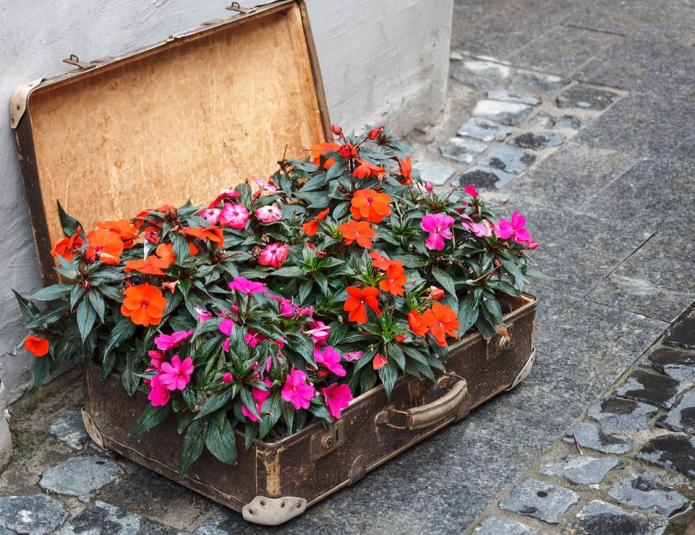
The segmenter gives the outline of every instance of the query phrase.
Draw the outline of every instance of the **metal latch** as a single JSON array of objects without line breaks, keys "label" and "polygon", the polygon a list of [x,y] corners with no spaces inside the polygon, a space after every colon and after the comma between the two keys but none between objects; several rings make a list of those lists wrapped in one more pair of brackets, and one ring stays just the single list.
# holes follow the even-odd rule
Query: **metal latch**
[{"label": "metal latch", "polygon": [[341,419],[323,432],[314,434],[311,438],[311,446],[310,444],[312,462],[341,447],[345,440],[344,422]]},{"label": "metal latch", "polygon": [[514,347],[514,324],[507,325],[507,333],[509,338],[504,337],[501,333],[497,333],[488,340],[487,347],[487,360],[488,362],[493,360],[510,350]]},{"label": "metal latch", "polygon": [[93,63],[88,63],[80,61],[76,55],[72,54],[69,58],[63,60],[63,62],[76,66],[81,70],[89,70],[95,68],[97,65]]},{"label": "metal latch", "polygon": [[231,5],[226,7],[227,10],[234,11],[238,12],[242,14],[249,14],[253,13],[258,9],[255,7],[248,8],[244,7],[241,7],[239,3],[234,1]]}]

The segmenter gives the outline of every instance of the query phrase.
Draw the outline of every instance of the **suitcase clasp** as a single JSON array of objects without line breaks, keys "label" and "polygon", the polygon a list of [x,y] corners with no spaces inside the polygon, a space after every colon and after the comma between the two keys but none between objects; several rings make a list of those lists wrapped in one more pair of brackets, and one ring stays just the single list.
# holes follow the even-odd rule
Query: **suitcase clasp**
[{"label": "suitcase clasp", "polygon": [[514,324],[507,325],[507,333],[509,338],[504,337],[502,334],[498,333],[492,336],[487,343],[487,361],[489,362],[495,359],[510,350],[514,347]]},{"label": "suitcase clasp", "polygon": [[255,12],[258,9],[255,7],[249,8],[241,7],[239,3],[233,1],[231,5],[224,8],[231,11],[235,11],[242,14],[247,15]]},{"label": "suitcase clasp", "polygon": [[339,448],[345,441],[344,424],[342,420],[339,420],[323,432],[314,434],[311,438],[311,446],[310,444],[312,462]]},{"label": "suitcase clasp", "polygon": [[95,68],[97,65],[93,63],[88,63],[80,61],[76,55],[72,54],[71,53],[70,57],[63,60],[65,63],[76,66],[81,70],[89,70]]}]

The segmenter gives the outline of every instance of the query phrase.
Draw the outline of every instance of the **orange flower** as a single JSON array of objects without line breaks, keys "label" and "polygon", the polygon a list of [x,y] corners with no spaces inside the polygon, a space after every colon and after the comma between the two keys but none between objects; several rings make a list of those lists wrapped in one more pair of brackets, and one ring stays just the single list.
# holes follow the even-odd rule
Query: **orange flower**
[{"label": "orange flower", "polygon": [[384,366],[388,364],[388,361],[386,357],[378,353],[374,356],[372,365],[374,370],[378,370],[382,368]]},{"label": "orange flower", "polygon": [[[320,166],[320,159],[322,155],[329,151],[336,151],[340,149],[341,145],[336,143],[325,142],[315,146],[310,147],[311,152],[311,156],[313,160],[314,165]],[[324,163],[323,167],[327,169],[331,167],[335,162],[332,158],[328,158]]]},{"label": "orange flower", "polygon": [[351,212],[354,219],[365,219],[372,223],[380,223],[387,216],[391,214],[391,209],[388,204],[392,201],[391,197],[386,194],[377,192],[371,189],[362,189],[357,190],[351,202]]},{"label": "orange flower", "polygon": [[365,304],[377,314],[381,314],[378,301],[379,293],[379,289],[372,287],[366,287],[362,289],[350,286],[345,289],[349,295],[344,305],[344,310],[349,312],[348,320],[358,323],[366,323],[367,321]]},{"label": "orange flower", "polygon": [[138,236],[138,227],[134,226],[128,220],[122,219],[117,221],[113,221],[97,222],[96,225],[99,228],[116,232],[124,243],[124,248],[128,249],[132,248],[134,241]]},{"label": "orange flower", "polygon": [[379,281],[379,285],[382,291],[388,292],[394,295],[401,296],[404,294],[403,286],[407,281],[407,277],[405,276],[403,267],[392,265],[386,269],[386,280]]},{"label": "orange flower", "polygon": [[350,244],[356,240],[359,245],[366,248],[371,248],[373,244],[370,238],[373,238],[376,234],[367,221],[352,221],[339,226],[338,229],[346,240],[346,244]]},{"label": "orange flower", "polygon": [[328,214],[331,209],[327,208],[319,213],[316,217],[301,226],[301,230],[305,232],[308,236],[314,236],[318,229],[318,220],[324,220]]},{"label": "orange flower", "polygon": [[355,168],[352,175],[360,179],[363,179],[370,176],[379,178],[380,180],[383,179],[386,169],[382,167],[375,166],[365,161],[358,158],[354,158],[360,164]]},{"label": "orange flower", "polygon": [[213,242],[217,243],[220,248],[224,246],[224,239],[222,230],[220,227],[213,226],[205,228],[190,228],[184,229],[184,234],[202,239],[206,238]]},{"label": "orange flower", "polygon": [[84,243],[80,236],[81,232],[81,227],[78,226],[75,234],[71,237],[64,238],[57,242],[54,248],[50,252],[53,257],[59,255],[61,256],[69,261],[73,261],[74,257],[73,251],[79,250]]},{"label": "orange flower", "polygon": [[161,244],[157,247],[156,251],[156,255],[161,259],[168,262],[170,264],[174,262],[175,258],[173,251],[173,246],[172,242],[167,244]]},{"label": "orange flower", "polygon": [[33,335],[29,335],[25,342],[25,349],[30,352],[36,357],[43,357],[48,353],[49,349],[49,341],[45,339]]},{"label": "orange flower", "polygon": [[87,240],[91,246],[86,249],[87,259],[91,262],[95,261],[97,258],[104,263],[112,265],[120,263],[120,255],[124,249],[124,245],[120,238],[118,233],[113,231],[101,229],[98,229],[91,232],[87,235]]},{"label": "orange flower", "polygon": [[408,156],[405,161],[400,158],[398,160],[401,166],[398,172],[405,178],[399,182],[403,185],[413,184],[412,173],[412,165],[410,156]]},{"label": "orange flower", "polygon": [[403,267],[403,262],[396,260],[389,260],[384,257],[378,252],[374,251],[369,253],[370,258],[372,259],[373,266],[383,271],[387,271],[390,266],[394,266]]},{"label": "orange flower", "polygon": [[128,272],[137,271],[144,274],[165,275],[163,269],[166,269],[170,266],[171,262],[167,260],[161,259],[151,254],[147,259],[128,261],[126,264],[125,271]]},{"label": "orange flower", "polygon": [[130,317],[133,323],[147,327],[152,324],[159,324],[161,320],[167,303],[161,291],[155,286],[147,284],[135,286],[125,289],[125,297],[121,309],[122,316]]},{"label": "orange flower", "polygon": [[415,335],[421,336],[425,336],[429,329],[423,318],[417,310],[412,310],[408,315],[408,321],[410,328]]},{"label": "orange flower", "polygon": [[455,338],[460,325],[455,311],[448,306],[435,302],[430,310],[425,311],[422,316],[430,331],[435,337],[439,346],[446,346],[446,334]]}]

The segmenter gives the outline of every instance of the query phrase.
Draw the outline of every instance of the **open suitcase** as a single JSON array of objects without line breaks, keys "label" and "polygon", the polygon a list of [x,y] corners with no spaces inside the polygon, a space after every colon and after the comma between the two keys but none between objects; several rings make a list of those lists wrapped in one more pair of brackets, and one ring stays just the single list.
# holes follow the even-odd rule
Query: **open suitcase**
[{"label": "open suitcase", "polygon": [[[85,63],[74,57],[65,60],[77,67],[73,71],[22,86],[12,95],[11,110],[44,285],[57,282],[50,248],[62,235],[55,199],[59,199],[65,210],[90,227],[99,220],[132,216],[144,206],[215,197],[216,193],[253,175],[269,174],[275,167],[278,154],[296,155],[330,137],[330,126],[318,64],[303,2],[283,0],[252,9],[230,6],[236,14],[119,56]],[[155,430],[129,439],[147,399],[142,392],[129,399],[116,375],[100,381],[100,369],[84,367],[85,408],[83,415],[89,434],[97,443],[240,512],[251,522],[279,525],[334,492],[359,480],[364,474],[447,425],[466,416],[471,409],[504,390],[515,387],[529,372],[532,364],[536,299],[528,295],[510,300],[511,312],[504,317],[510,340],[497,335],[487,341],[477,332],[452,345],[446,371],[435,383],[401,376],[389,400],[380,386],[356,398],[337,423],[327,429],[317,422],[274,444],[256,440],[249,450],[239,449],[239,464],[226,466],[205,452],[181,481],[177,474],[183,437],[178,435],[173,414]]]}]

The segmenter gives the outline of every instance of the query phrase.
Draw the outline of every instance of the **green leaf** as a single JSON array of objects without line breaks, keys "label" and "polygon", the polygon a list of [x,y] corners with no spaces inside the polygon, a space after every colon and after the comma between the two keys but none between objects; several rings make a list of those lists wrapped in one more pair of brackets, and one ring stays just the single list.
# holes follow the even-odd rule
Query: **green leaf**
[{"label": "green leaf", "polygon": [[182,236],[173,232],[171,235],[172,237],[173,246],[172,250],[175,256],[176,263],[180,265],[188,259],[190,255],[190,251],[189,249],[187,240]]},{"label": "green leaf", "polygon": [[40,387],[44,380],[50,368],[51,360],[50,356],[48,355],[39,358],[35,358],[34,363],[34,392]]},{"label": "green leaf", "polygon": [[192,464],[202,453],[208,426],[207,420],[194,420],[188,427],[182,448],[179,476],[182,478]]},{"label": "green leaf", "polygon": [[324,295],[328,295],[328,282],[325,276],[321,273],[314,273],[313,277],[316,281],[321,289]]},{"label": "green leaf", "polygon": [[26,327],[32,329],[53,323],[60,319],[68,310],[69,304],[63,301],[57,301],[50,304],[44,311],[33,317],[31,321],[27,322]]},{"label": "green leaf", "polygon": [[116,363],[116,353],[112,353],[109,355],[104,355],[102,362],[101,379],[102,380],[106,379],[111,372],[114,368]]},{"label": "green leaf", "polygon": [[226,411],[220,411],[220,415],[215,414],[211,419],[205,442],[207,448],[217,459],[226,464],[231,465],[237,464],[238,454],[236,446],[234,430],[226,415]]},{"label": "green leaf", "polygon": [[136,357],[134,352],[130,351],[126,356],[126,364],[121,374],[121,381],[123,386],[130,397],[133,397],[140,383],[140,377],[136,374],[139,373],[135,369],[135,362]]},{"label": "green leaf", "polygon": [[46,288],[45,288],[30,296],[31,300],[50,301],[58,299],[67,295],[72,291],[74,285],[68,284],[55,284]]},{"label": "green leaf", "polygon": [[298,295],[299,303],[303,303],[312,290],[313,284],[313,280],[308,280],[304,281],[301,285],[299,289]]},{"label": "green leaf", "polygon": [[17,292],[14,290],[12,290],[18,302],[21,311],[26,323],[28,323],[32,321],[36,315],[40,313],[39,309],[32,303],[23,297]]},{"label": "green leaf", "polygon": [[526,267],[524,271],[527,276],[546,280],[562,280],[560,279],[547,275],[539,271],[529,267]]},{"label": "green leaf", "polygon": [[97,316],[96,312],[87,299],[83,299],[80,303],[77,309],[77,313],[76,318],[81,337],[83,341],[86,339],[93,326]]},{"label": "green leaf", "polygon": [[433,268],[432,273],[433,276],[442,286],[449,294],[455,297],[456,295],[455,283],[451,276],[446,272],[438,268]]},{"label": "green leaf", "polygon": [[260,419],[255,401],[252,396],[252,393],[250,389],[244,388],[243,387],[240,389],[240,393],[241,399],[243,404],[249,412],[257,418]]},{"label": "green leaf", "polygon": [[93,307],[102,323],[104,322],[105,307],[105,303],[103,298],[100,292],[93,288],[92,288],[88,295],[89,295],[89,301],[92,306]]},{"label": "green leaf", "polygon": [[499,303],[493,293],[485,291],[483,295],[483,305],[486,311],[489,312],[490,316],[494,319],[494,323],[500,325],[503,323],[502,316],[502,311]]},{"label": "green leaf", "polygon": [[[75,219],[67,214],[63,209],[59,202],[57,202],[59,215],[60,220],[63,231],[67,237],[71,237],[77,232],[77,228],[81,226],[79,222]],[[84,229],[82,228],[81,234],[84,234]]]},{"label": "green leaf", "polygon": [[392,390],[397,378],[397,372],[395,367],[390,364],[385,364],[382,368],[378,370],[378,374],[382,381],[388,399],[390,399],[391,394]]},{"label": "green leaf", "polygon": [[224,392],[218,392],[212,395],[205,403],[195,418],[198,419],[209,414],[214,412],[228,403],[230,399],[237,393],[233,390],[228,390]]},{"label": "green leaf", "polygon": [[517,297],[521,296],[521,291],[505,281],[495,280],[488,280],[485,285],[489,289],[500,291],[509,295]]},{"label": "green leaf", "polygon": [[281,268],[271,273],[275,276],[284,277],[303,277],[304,273],[304,269],[297,267],[288,267],[284,268]]},{"label": "green leaf", "polygon": [[136,327],[129,317],[122,317],[121,318],[112,330],[104,351],[105,358],[124,341],[129,338],[134,334]]},{"label": "green leaf", "polygon": [[171,411],[171,406],[169,405],[155,407],[148,404],[142,413],[131,435],[132,439],[141,433],[150,429],[163,421]]},{"label": "green leaf", "polygon": [[483,316],[479,316],[475,323],[476,328],[480,331],[481,335],[486,339],[491,338],[496,332],[490,322]]},{"label": "green leaf", "polygon": [[458,315],[459,327],[458,336],[461,337],[473,326],[477,319],[479,314],[479,302],[474,293],[475,292],[470,292],[463,300],[460,304]]}]

